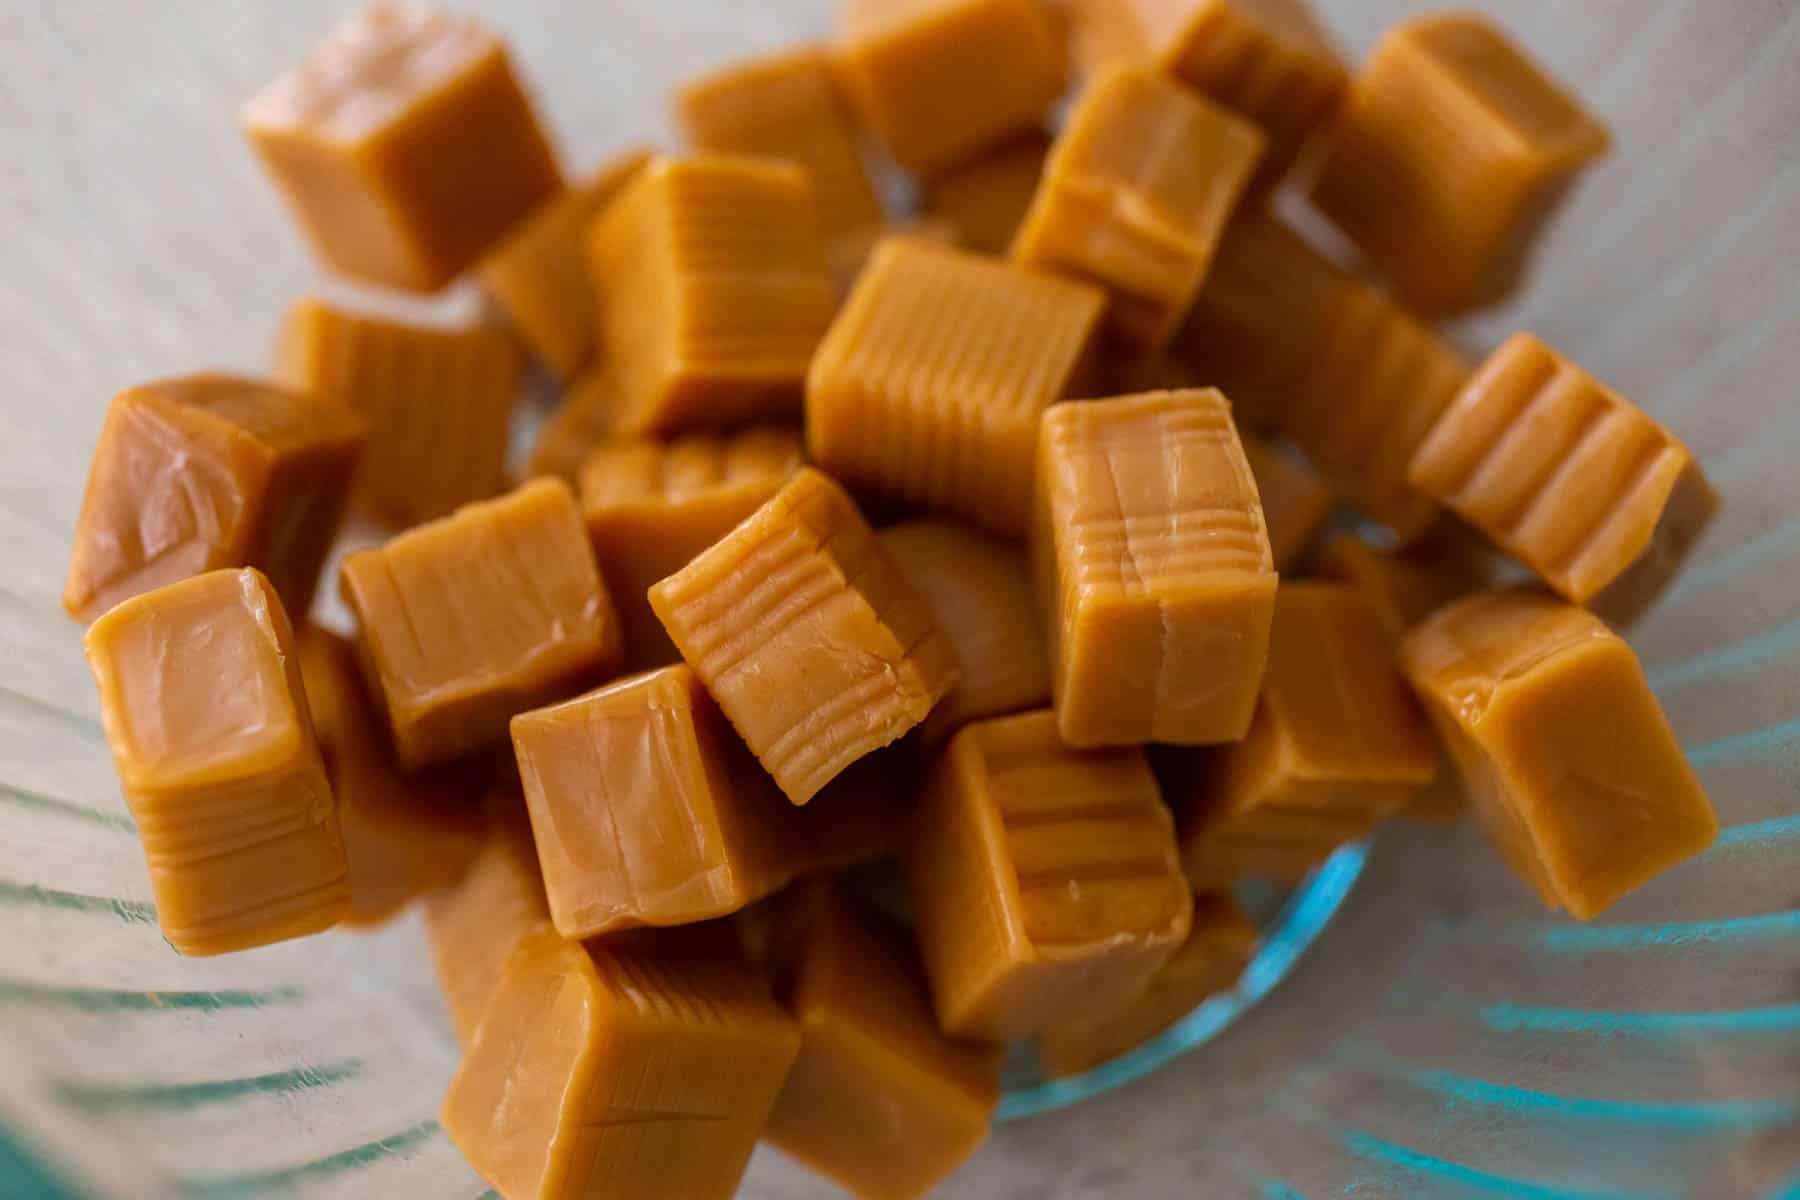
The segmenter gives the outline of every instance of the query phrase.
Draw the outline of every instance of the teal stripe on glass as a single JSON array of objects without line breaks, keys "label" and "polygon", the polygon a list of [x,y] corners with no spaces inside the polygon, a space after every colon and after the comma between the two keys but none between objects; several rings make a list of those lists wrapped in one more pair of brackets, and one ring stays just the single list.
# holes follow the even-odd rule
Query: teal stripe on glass
[{"label": "teal stripe on glass", "polygon": [[1800,717],[1739,734],[1726,736],[1688,749],[1689,762],[1697,769],[1733,763],[1745,759],[1778,753],[1787,750],[1800,750]]},{"label": "teal stripe on glass", "polygon": [[0,1195],[10,1200],[76,1200],[78,1193],[73,1185],[51,1169],[38,1157],[28,1152],[4,1127],[0,1125]]},{"label": "teal stripe on glass", "polygon": [[1704,652],[1673,663],[1653,666],[1646,673],[1652,687],[1659,691],[1667,691],[1711,678],[1736,674],[1800,652],[1800,621],[1791,621],[1768,632]]},{"label": "teal stripe on glass", "polygon": [[120,832],[136,832],[136,826],[129,816],[122,812],[111,812],[90,808],[15,785],[0,783],[0,800],[19,806],[85,821]]},{"label": "teal stripe on glass", "polygon": [[1800,838],[1800,814],[1728,826],[1721,829],[1713,848],[1736,849],[1740,848],[1763,849],[1772,848],[1782,843]]},{"label": "teal stripe on glass", "polygon": [[1800,933],[1800,909],[1762,915],[1702,921],[1633,925],[1573,925],[1548,928],[1538,935],[1537,944],[1547,950],[1561,952],[1628,951],[1713,944],[1743,944],[1787,938]]},{"label": "teal stripe on glass", "polygon": [[1705,588],[1729,579],[1791,548],[1800,548],[1800,521],[1791,522],[1769,529],[1726,552],[1686,571],[1669,591],[1670,597],[1685,591]]},{"label": "teal stripe on glass", "polygon": [[1736,1101],[1648,1102],[1557,1095],[1434,1070],[1417,1072],[1409,1076],[1416,1085],[1443,1096],[1453,1102],[1493,1108],[1516,1114],[1650,1127],[1666,1130],[1695,1131],[1764,1127],[1785,1124],[1800,1117],[1800,1098]]},{"label": "teal stripe on glass", "polygon": [[151,903],[62,891],[34,885],[23,885],[0,880],[0,904],[5,904],[89,913],[108,913],[128,923],[155,924],[157,912]]},{"label": "teal stripe on glass", "polygon": [[1616,1012],[1519,1005],[1503,1002],[1481,1006],[1479,1017],[1491,1029],[1502,1032],[1584,1033],[1607,1037],[1615,1035],[1664,1036],[1775,1033],[1800,1032],[1800,1005],[1721,1011],[1681,1012]]},{"label": "teal stripe on glass", "polygon": [[243,1200],[289,1190],[299,1184],[356,1172],[389,1160],[407,1157],[442,1131],[435,1120],[426,1120],[390,1136],[363,1144],[342,1152],[295,1166],[268,1171],[188,1178],[181,1183],[182,1194],[202,1200]]},{"label": "teal stripe on glass", "polygon": [[1395,1168],[1407,1174],[1439,1180],[1507,1200],[1662,1200],[1658,1197],[1639,1193],[1621,1193],[1572,1190],[1491,1173],[1414,1150],[1365,1133],[1349,1131],[1342,1136],[1345,1147],[1359,1157]]},{"label": "teal stripe on glass", "polygon": [[1280,1181],[1269,1179],[1260,1182],[1259,1189],[1261,1200],[1307,1200],[1304,1195],[1290,1186]]},{"label": "teal stripe on glass", "polygon": [[185,1111],[204,1106],[264,1096],[282,1096],[326,1087],[355,1078],[362,1069],[361,1060],[351,1059],[337,1063],[232,1079],[183,1083],[110,1084],[60,1080],[52,1085],[52,1091],[61,1102],[84,1112],[96,1114],[120,1110]]},{"label": "teal stripe on glass", "polygon": [[269,991],[135,991],[49,985],[0,978],[0,1006],[15,1005],[98,1013],[177,1011],[215,1012],[224,1010],[255,1009],[296,1002],[304,995],[298,988],[282,988]]}]

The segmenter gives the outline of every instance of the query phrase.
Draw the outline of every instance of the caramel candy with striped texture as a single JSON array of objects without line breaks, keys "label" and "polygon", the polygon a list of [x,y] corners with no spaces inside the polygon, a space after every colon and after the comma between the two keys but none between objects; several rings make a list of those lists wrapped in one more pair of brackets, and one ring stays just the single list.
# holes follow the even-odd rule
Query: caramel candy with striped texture
[{"label": "caramel candy with striped texture", "polygon": [[310,717],[288,620],[273,588],[260,572],[249,568],[213,571],[141,594],[114,607],[88,628],[85,651],[99,691],[101,719],[130,810],[141,836],[163,937],[182,955],[211,955],[261,946],[330,928],[350,910],[350,885],[338,814]]},{"label": "caramel candy with striped texture", "polygon": [[1037,464],[1037,501],[1029,548],[1048,644],[1059,735],[1072,746],[1133,745],[1152,741],[1184,745],[1232,741],[1243,737],[1250,724],[1265,658],[1277,580],[1257,490],[1222,393],[1206,388],[1056,405],[1043,417]]},{"label": "caramel candy with striped texture", "polygon": [[1240,441],[1262,505],[1274,566],[1279,571],[1289,571],[1300,561],[1332,509],[1334,498],[1328,486],[1305,462],[1257,436],[1240,430]]},{"label": "caramel candy with striped texture", "polygon": [[963,165],[933,177],[924,187],[923,210],[927,217],[947,220],[957,230],[961,243],[970,250],[992,256],[1006,255],[1037,191],[1051,143],[1043,132],[1035,129]]},{"label": "caramel candy with striped texture", "polygon": [[1588,611],[1532,589],[1504,589],[1469,596],[1429,617],[1406,636],[1400,649],[1405,672],[1460,765],[1476,809],[1502,856],[1548,905],[1584,920],[1597,916],[1628,892],[1711,845],[1719,829],[1716,815],[1628,644]]}]

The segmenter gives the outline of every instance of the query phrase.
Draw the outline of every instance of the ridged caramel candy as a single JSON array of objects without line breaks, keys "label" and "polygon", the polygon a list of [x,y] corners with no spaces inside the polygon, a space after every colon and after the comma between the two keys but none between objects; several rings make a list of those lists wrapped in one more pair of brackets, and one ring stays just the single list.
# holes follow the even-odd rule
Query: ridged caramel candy
[{"label": "ridged caramel candy", "polygon": [[430,292],[453,280],[562,185],[555,157],[500,39],[473,21],[426,9],[376,4],[345,22],[298,67],[271,83],[243,107],[242,129],[320,258],[335,271],[366,282]]},{"label": "ridged caramel candy", "polygon": [[492,496],[502,488],[509,422],[519,393],[524,361],[509,337],[497,326],[480,323],[436,327],[353,311],[308,295],[291,305],[278,336],[273,365],[276,378],[289,387],[346,403],[368,420],[369,432],[356,483],[364,506],[378,516],[403,526],[445,515],[463,504]]},{"label": "ridged caramel candy", "polygon": [[1277,581],[1257,490],[1222,394],[1208,388],[1055,405],[1043,418],[1037,465],[1037,499],[1029,549],[1047,636],[1058,726],[1062,739],[1074,746],[1129,745],[1153,741],[1185,745],[1235,741],[1248,729],[1263,668]]},{"label": "ridged caramel candy", "polygon": [[1280,572],[1296,567],[1330,513],[1335,498],[1327,485],[1306,463],[1257,436],[1240,430],[1240,441],[1262,505],[1274,566]]},{"label": "ridged caramel candy", "polygon": [[571,493],[561,482],[538,479],[492,501],[473,504],[345,559],[341,575],[342,594],[359,621],[359,653],[373,692],[380,694],[400,761],[407,770],[452,759],[503,740],[512,715],[568,694],[613,670],[621,656],[619,625]]},{"label": "ridged caramel candy", "polygon": [[1097,74],[1079,98],[1049,156],[1037,194],[1010,250],[1013,263],[1070,275],[1107,289],[1109,331],[1134,353],[1160,351],[1175,332],[1199,290],[1220,235],[1262,151],[1263,137],[1256,127],[1145,66],[1114,65]]},{"label": "ridged caramel candy", "polygon": [[1054,714],[1042,711],[969,724],[954,737],[927,785],[906,859],[909,891],[940,1026],[952,1035],[993,1039],[1033,1035],[1120,1006],[1142,990],[1187,936],[1193,899],[1178,867],[1173,824],[1141,749],[1072,750],[1058,738]]},{"label": "ridged caramel candy", "polygon": [[1535,590],[1507,589],[1470,595],[1430,617],[1407,635],[1400,648],[1406,674],[1456,758],[1489,835],[1513,870],[1532,885],[1546,905],[1587,921],[1632,890],[1711,845],[1718,831],[1716,815],[1628,644],[1588,611]]},{"label": "ridged caramel candy", "polygon": [[917,954],[904,930],[850,900],[822,881],[806,888],[787,905],[776,933],[778,955],[787,958],[782,1000],[801,1028],[801,1047],[763,1136],[771,1144],[863,1198],[901,1200],[922,1196],[956,1169],[986,1140],[999,1095],[1000,1048],[948,1039],[936,1027]]},{"label": "ridged caramel candy", "polygon": [[1038,417],[1076,385],[1088,365],[1105,298],[1098,289],[956,251],[893,238],[880,244],[814,358],[806,386],[807,449],[816,463],[847,484],[948,511],[994,532],[1017,536],[1027,525]]},{"label": "ridged caramel candy", "polygon": [[508,1200],[547,1200],[577,1196],[594,1200],[638,1200],[650,1196],[729,1200],[799,1048],[800,1033],[748,967],[700,953],[666,952],[656,943],[567,942],[546,925],[520,942],[444,1100],[439,1120],[475,1170]]},{"label": "ridged caramel candy", "polygon": [[809,180],[802,169],[789,163],[727,155],[696,155],[654,159],[591,226],[585,247],[598,305],[598,353],[605,362],[612,428],[619,433],[667,434],[686,429],[797,418],[809,362],[837,306]]},{"label": "ridged caramel candy", "polygon": [[838,485],[816,470],[804,469],[726,537],[649,591],[651,604],[670,637],[790,801],[803,805],[845,767],[913,729],[958,680],[954,654],[923,601],[888,560],[854,504]]},{"label": "ridged caramel candy", "polygon": [[1451,509],[1539,575],[1557,593],[1622,625],[1648,607],[1677,571],[1718,507],[1718,499],[1689,449],[1666,428],[1530,333],[1520,333],[1496,350],[1448,407],[1414,454],[1409,472],[1410,482]]},{"label": "ridged caramel candy", "polygon": [[844,87],[859,115],[900,166],[926,178],[978,156],[983,150],[1037,124],[1064,89],[1064,55],[1038,0],[846,0],[841,15],[836,64]]},{"label": "ridged caramel candy", "polygon": [[100,694],[100,714],[126,798],[142,840],[163,937],[182,955],[212,955],[259,946],[327,929],[348,914],[350,887],[337,810],[308,711],[288,620],[270,583],[254,568],[210,571],[134,597],[112,609],[88,628],[84,648]]},{"label": "ridged caramel candy", "polygon": [[1604,154],[1611,140],[1605,128],[1484,16],[1458,11],[1421,15],[1385,33],[1355,81],[1335,138],[1312,187],[1312,202],[1355,243],[1369,262],[1412,304],[1432,312],[1474,308],[1505,297],[1522,274],[1534,236],[1586,165]]},{"label": "ridged caramel candy", "polygon": [[1000,256],[1006,255],[1039,187],[1051,141],[1041,130],[1032,130],[962,165],[934,176],[924,187],[923,210],[926,216],[947,220],[956,228],[962,245],[981,254]]},{"label": "ridged caramel candy", "polygon": [[667,442],[630,438],[605,441],[588,454],[579,473],[580,495],[587,528],[604,578],[618,605],[628,669],[638,670],[679,662],[679,654],[649,605],[648,588],[685,566],[773,496],[803,463],[799,432],[764,426],[728,435],[694,434]]},{"label": "ridged caramel candy", "polygon": [[1415,550],[1404,554],[1376,549],[1354,534],[1339,534],[1328,540],[1317,555],[1316,570],[1321,577],[1352,584],[1393,642],[1428,615],[1480,586],[1480,577],[1452,562],[1423,556]]}]

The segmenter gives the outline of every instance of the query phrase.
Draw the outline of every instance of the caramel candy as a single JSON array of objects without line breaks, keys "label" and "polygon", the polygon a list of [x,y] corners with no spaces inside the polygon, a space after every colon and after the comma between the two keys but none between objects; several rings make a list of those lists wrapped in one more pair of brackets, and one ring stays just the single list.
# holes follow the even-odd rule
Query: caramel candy
[{"label": "caramel candy", "polygon": [[1047,1073],[1054,1077],[1077,1075],[1129,1051],[1178,1022],[1210,996],[1232,987],[1249,962],[1257,939],[1257,929],[1237,903],[1225,894],[1210,894],[1196,898],[1191,931],[1183,945],[1153,977],[1146,990],[1109,1016],[1053,1030],[1038,1038],[1038,1056]]},{"label": "caramel candy", "polygon": [[976,157],[985,149],[1041,122],[1046,110],[1064,91],[1063,53],[1042,10],[1041,0],[848,0],[842,11],[837,67],[852,104],[899,165],[925,178]]},{"label": "caramel candy", "polygon": [[689,141],[697,150],[781,159],[805,168],[810,178],[822,231],[829,237],[880,224],[885,218],[868,176],[845,98],[840,95],[826,47],[807,45],[731,63],[683,86],[673,98],[674,117]]},{"label": "caramel candy", "polygon": [[999,146],[963,165],[934,176],[924,187],[924,214],[951,222],[966,249],[988,255],[1006,255],[1037,191],[1051,143],[1043,132],[1034,130]]},{"label": "caramel candy", "polygon": [[597,293],[600,355],[610,356],[608,390],[616,432],[666,434],[689,428],[796,418],[809,362],[837,305],[809,182],[804,171],[791,164],[723,154],[654,159],[590,228],[586,255]]},{"label": "caramel candy", "polygon": [[318,254],[333,270],[362,281],[417,291],[434,291],[458,276],[515,224],[556,193],[561,184],[559,168],[500,39],[475,22],[429,10],[377,4],[344,23],[300,66],[268,85],[241,112],[243,131]]},{"label": "caramel candy", "polygon": [[910,894],[940,1026],[954,1036],[994,1039],[1033,1035],[1121,1005],[1142,990],[1187,936],[1193,899],[1178,864],[1172,820],[1140,748],[1078,752],[1058,740],[1055,715],[1042,711],[972,723],[954,737],[926,787],[906,860]]},{"label": "caramel candy", "polygon": [[926,518],[886,528],[877,534],[880,544],[906,581],[918,591],[949,643],[960,668],[960,681],[927,717],[921,732],[927,746],[936,747],[967,722],[1048,705],[1050,696],[1047,657],[1022,549],[951,521]]},{"label": "caramel candy", "polygon": [[1240,441],[1262,505],[1274,566],[1279,571],[1288,571],[1298,563],[1330,513],[1334,498],[1328,486],[1305,462],[1252,434],[1240,432]]},{"label": "caramel candy", "polygon": [[1459,763],[1477,810],[1503,857],[1552,909],[1561,908],[1586,921],[1638,886],[1710,846],[1718,832],[1717,817],[1627,643],[1586,610],[1530,589],[1506,589],[1469,596],[1431,616],[1407,635],[1400,648],[1405,672]]},{"label": "caramel candy", "polygon": [[793,803],[804,804],[850,763],[906,734],[957,683],[958,674],[951,647],[934,624],[923,599],[901,577],[848,496],[829,477],[806,468],[727,536],[649,591],[651,606],[676,645],[765,768]]},{"label": "caramel candy", "polygon": [[1039,189],[1010,252],[1014,263],[1069,274],[1107,289],[1109,330],[1134,353],[1154,353],[1169,341],[1196,296],[1221,233],[1261,153],[1264,139],[1256,127],[1146,67],[1119,65],[1102,70],[1082,94],[1050,154]]},{"label": "caramel candy", "polygon": [[308,295],[291,305],[276,343],[273,373],[287,386],[347,403],[368,421],[369,433],[356,484],[364,505],[376,515],[404,526],[444,515],[463,504],[494,495],[503,485],[509,423],[520,386],[523,358],[501,328],[479,323],[450,327],[435,327],[353,312]]},{"label": "caramel candy", "polygon": [[571,943],[545,926],[523,939],[508,961],[498,989],[451,1084],[440,1114],[441,1124],[477,1172],[510,1200],[544,1200],[576,1196],[598,1200],[638,1200],[647,1196],[729,1200],[799,1049],[800,1032],[767,994],[766,985],[745,966],[698,953],[664,953],[657,944]]},{"label": "caramel candy", "polygon": [[1340,534],[1328,540],[1317,556],[1316,569],[1322,577],[1352,584],[1393,642],[1431,613],[1480,586],[1479,578],[1449,562],[1421,558],[1415,553],[1402,554],[1376,549],[1353,534]]},{"label": "caramel candy", "polygon": [[526,478],[552,477],[561,479],[572,487],[576,486],[581,465],[596,446],[608,436],[609,427],[613,424],[605,402],[608,395],[609,373],[604,367],[592,367],[565,389],[562,400],[538,429],[524,472]]},{"label": "caramel candy", "polygon": [[101,718],[129,807],[140,832],[163,936],[182,955],[211,955],[260,946],[327,929],[342,919],[349,909],[350,887],[337,810],[308,711],[288,619],[269,581],[254,569],[216,570],[144,593],[114,607],[88,628],[85,651],[99,690]]},{"label": "caramel candy", "polygon": [[922,1196],[964,1162],[986,1140],[998,1098],[1000,1048],[949,1040],[936,1028],[917,954],[902,930],[845,899],[831,884],[809,885],[788,907],[776,935],[778,950],[790,957],[783,1000],[802,1030],[800,1050],[764,1132],[765,1140],[861,1197],[900,1200]]},{"label": "caramel candy", "polygon": [[520,339],[562,380],[572,380],[591,357],[596,321],[594,297],[582,249],[586,228],[626,187],[650,159],[650,151],[635,146],[608,159],[581,183],[569,186],[515,226],[479,264],[478,277],[483,288],[505,312]]},{"label": "caramel candy", "polygon": [[1412,460],[1408,478],[1538,574],[1557,593],[1623,625],[1641,613],[1671,579],[1717,509],[1718,499],[1688,448],[1666,428],[1531,334],[1521,332],[1495,351],[1438,420]]},{"label": "caramel candy", "polygon": [[788,806],[789,814],[780,831],[782,851],[794,877],[831,873],[897,858],[902,851],[920,790],[917,747],[905,740],[859,758],[829,783],[805,807]]},{"label": "caramel candy", "polygon": [[618,603],[628,668],[638,670],[679,662],[679,654],[650,607],[647,592],[653,584],[681,569],[769,499],[803,463],[799,433],[779,428],[755,428],[727,436],[691,435],[666,443],[643,439],[619,439],[602,443],[586,457],[579,475],[581,500],[588,531],[603,575]]},{"label": "caramel candy", "polygon": [[1208,388],[1055,405],[1043,418],[1037,465],[1037,500],[1029,548],[1046,628],[1059,733],[1072,746],[1129,745],[1153,741],[1186,745],[1238,740],[1248,730],[1263,669],[1277,580],[1257,490],[1222,393]]},{"label": "caramel candy", "polygon": [[1088,363],[1105,297],[1098,289],[955,251],[892,238],[878,247],[812,362],[806,397],[807,445],[814,461],[847,484],[946,510],[995,532],[1017,536],[1027,525],[1038,418],[1044,409],[1074,388]]},{"label": "caramel candy", "polygon": [[342,590],[360,625],[360,654],[373,691],[380,693],[401,765],[409,770],[457,757],[503,739],[512,715],[556,699],[609,672],[621,657],[619,622],[597,569],[573,496],[561,482],[539,479],[493,501],[478,503],[397,536],[383,546],[351,554],[342,565]]},{"label": "caramel candy", "polygon": [[889,238],[909,238],[944,247],[960,246],[960,232],[951,220],[942,216],[926,215],[914,219],[894,221],[884,225],[870,226],[841,235],[828,242],[827,253],[836,295],[842,300],[847,298],[878,245]]},{"label": "caramel candy", "polygon": [[1312,200],[1409,302],[1430,312],[1475,308],[1499,300],[1517,284],[1536,233],[1587,164],[1605,154],[1610,140],[1607,131],[1484,16],[1459,11],[1421,15],[1384,34],[1355,82],[1334,142],[1312,186]]}]

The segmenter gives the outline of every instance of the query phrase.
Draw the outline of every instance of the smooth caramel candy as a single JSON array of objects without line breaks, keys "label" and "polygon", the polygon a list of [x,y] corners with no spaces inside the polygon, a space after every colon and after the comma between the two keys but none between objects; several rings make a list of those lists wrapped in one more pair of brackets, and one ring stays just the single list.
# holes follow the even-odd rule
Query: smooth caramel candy
[{"label": "smooth caramel candy", "polygon": [[469,505],[450,516],[409,530],[378,548],[353,553],[342,564],[343,596],[360,621],[360,652],[371,689],[381,696],[401,765],[409,770],[467,754],[504,739],[511,716],[561,697],[612,671],[621,657],[619,622],[598,571],[573,497],[564,484],[539,479],[495,500]]},{"label": "smooth caramel candy", "polygon": [[1356,244],[1368,261],[1413,305],[1434,312],[1468,309],[1495,302],[1512,290],[1523,272],[1533,237],[1587,164],[1605,154],[1611,140],[1605,128],[1485,17],[1463,11],[1422,15],[1393,28],[1381,38],[1352,88],[1337,134],[1312,186],[1312,203]]},{"label": "smooth caramel candy", "polygon": [[856,110],[899,165],[926,178],[977,157],[983,150],[1038,124],[1064,89],[1065,72],[1062,52],[1038,0],[848,0],[843,10],[836,58],[840,79]]},{"label": "smooth caramel candy", "polygon": [[1050,154],[1039,189],[1010,251],[1013,263],[1068,274],[1105,288],[1109,294],[1108,327],[1134,353],[1159,351],[1174,334],[1198,292],[1221,233],[1262,151],[1263,137],[1256,127],[1148,68],[1122,65],[1104,69],[1083,92]]},{"label": "smooth caramel candy", "polygon": [[287,617],[269,581],[253,568],[211,571],[134,597],[105,613],[85,634],[86,655],[99,689],[101,718],[128,804],[141,836],[163,937],[182,955],[212,955],[259,946],[327,929],[347,915],[351,893],[338,814],[310,718]]},{"label": "smooth caramel candy", "polygon": [[779,952],[789,958],[783,1000],[802,1030],[800,1050],[763,1135],[769,1143],[863,1198],[896,1200],[922,1196],[964,1162],[986,1140],[999,1095],[1000,1048],[947,1039],[936,1027],[917,954],[903,930],[856,905],[823,881],[808,887],[788,905],[775,936]]},{"label": "smooth caramel candy", "polygon": [[743,738],[793,803],[804,804],[850,763],[897,739],[920,722],[959,679],[953,653],[922,600],[889,561],[850,498],[830,478],[806,468],[726,537],[650,590],[651,606],[677,646]]},{"label": "smooth caramel candy", "polygon": [[800,1033],[747,966],[695,953],[666,953],[655,943],[571,942],[545,926],[522,940],[508,961],[498,989],[451,1083],[440,1114],[441,1124],[480,1176],[511,1200],[545,1200],[577,1196],[595,1200],[639,1200],[650,1196],[729,1200],[799,1049]]},{"label": "smooth caramel candy", "polygon": [[1038,1038],[1038,1057],[1048,1074],[1055,1078],[1079,1074],[1132,1050],[1181,1020],[1208,998],[1233,986],[1250,961],[1258,930],[1235,901],[1225,894],[1210,894],[1196,898],[1191,931],[1183,945],[1155,975],[1146,990],[1108,1017],[1053,1030]]},{"label": "smooth caramel candy", "polygon": [[1016,536],[1027,526],[1038,416],[1077,386],[1089,364],[1105,296],[1097,289],[948,249],[891,238],[878,247],[812,362],[806,397],[807,445],[814,462],[848,484],[953,513],[994,532]]},{"label": "smooth caramel candy", "polygon": [[1413,457],[1408,478],[1538,574],[1557,593],[1622,625],[1640,614],[1670,581],[1717,509],[1718,499],[1688,448],[1666,428],[1531,334],[1521,332],[1495,351],[1447,408]]},{"label": "smooth caramel candy", "polygon": [[1258,493],[1222,394],[1208,388],[1058,404],[1043,417],[1037,468],[1037,500],[1030,549],[1041,610],[1044,614],[1059,735],[1072,746],[1130,745],[1153,741],[1183,745],[1236,741],[1248,730],[1262,673],[1277,580]]},{"label": "smooth caramel candy", "polygon": [[1051,143],[1042,130],[1034,130],[989,151],[963,165],[934,176],[924,187],[923,210],[926,216],[946,220],[956,229],[962,245],[974,252],[999,257],[1008,252],[1037,191]]},{"label": "smooth caramel candy", "polygon": [[906,860],[910,894],[940,1026],[952,1035],[993,1039],[1032,1035],[1113,1009],[1138,994],[1181,944],[1189,931],[1192,897],[1178,864],[1172,820],[1140,748],[1077,751],[1061,743],[1051,711],[971,723],[954,737],[925,789]]},{"label": "smooth caramel candy", "polygon": [[1581,920],[1592,919],[1634,888],[1711,845],[1718,831],[1717,817],[1628,644],[1590,612],[1532,589],[1508,589],[1472,595],[1434,614],[1407,635],[1400,650],[1405,671],[1460,766],[1477,810],[1503,857],[1552,909],[1562,908]]},{"label": "smooth caramel candy", "polygon": [[797,418],[808,365],[837,305],[809,181],[803,170],[789,163],[725,155],[654,159],[589,229],[586,251],[598,303],[598,352],[607,362],[613,429],[623,434],[668,434],[686,429]]},{"label": "smooth caramel candy", "polygon": [[495,495],[503,486],[509,423],[520,388],[524,360],[508,336],[498,327],[481,323],[436,327],[358,313],[308,295],[291,305],[277,340],[273,372],[286,386],[346,403],[368,420],[369,432],[356,487],[368,511],[403,526],[442,516],[463,504]]},{"label": "smooth caramel candy", "polygon": [[1377,549],[1353,534],[1338,534],[1322,547],[1316,559],[1316,570],[1322,577],[1352,584],[1393,642],[1428,615],[1480,586],[1477,575],[1447,561]]},{"label": "smooth caramel candy", "polygon": [[1305,462],[1253,434],[1240,432],[1240,441],[1257,488],[1270,541],[1273,564],[1278,571],[1287,571],[1297,565],[1329,515],[1335,499],[1329,487]]},{"label": "smooth caramel candy", "polygon": [[679,654],[649,605],[648,588],[681,569],[774,495],[803,464],[799,433],[765,426],[729,435],[690,435],[666,443],[643,438],[605,441],[588,454],[578,475],[585,522],[603,575],[618,604],[628,669],[642,670],[679,661]]},{"label": "smooth caramel candy", "polygon": [[319,257],[335,271],[366,282],[418,291],[434,291],[455,278],[562,186],[556,159],[500,39],[475,22],[423,9],[376,4],[341,25],[303,64],[273,82],[246,104],[240,116],[244,132]]},{"label": "smooth caramel candy", "polygon": [[650,159],[650,151],[635,146],[608,159],[580,183],[569,186],[517,224],[479,264],[478,275],[483,289],[499,305],[524,343],[563,381],[572,380],[591,357],[596,321],[594,296],[582,250],[585,229],[624,189]]}]

